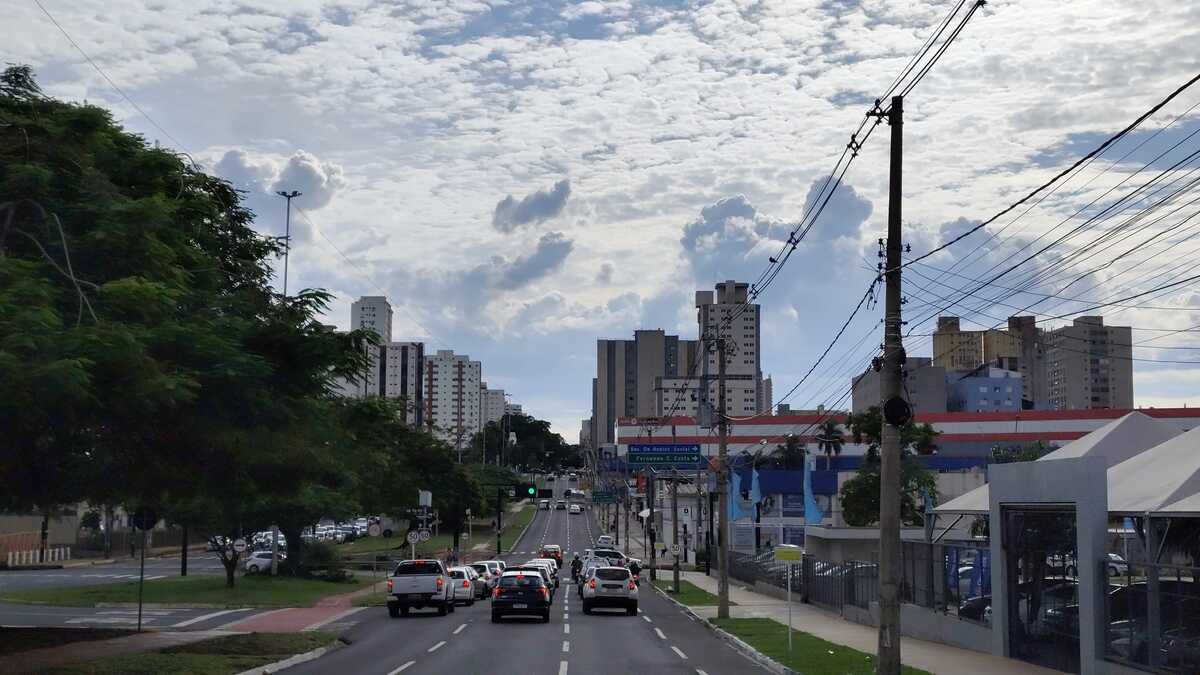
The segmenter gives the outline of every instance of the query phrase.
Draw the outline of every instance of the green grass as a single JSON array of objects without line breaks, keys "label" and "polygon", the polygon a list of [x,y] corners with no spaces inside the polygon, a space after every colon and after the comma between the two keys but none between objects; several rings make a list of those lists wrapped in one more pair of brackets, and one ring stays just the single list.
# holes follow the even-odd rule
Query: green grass
[{"label": "green grass", "polygon": [[49,671],[49,675],[229,675],[285,659],[293,655],[328,645],[333,641],[333,635],[317,632],[283,634],[273,633],[259,633],[222,637],[156,651],[99,659]]},{"label": "green grass", "polygon": [[[654,582],[657,587],[682,604],[690,606],[714,606],[718,604],[718,596],[698,587],[694,584],[685,580],[680,579],[680,589],[678,593],[673,591],[674,585],[669,573],[667,579],[659,579]],[[730,601],[730,606],[738,604]]]},{"label": "green grass", "polygon": [[[371,583],[371,578],[356,578],[346,582],[335,582],[264,575],[250,575],[238,578],[234,589],[225,588],[225,577],[221,575],[163,579],[146,582],[144,589],[144,602],[182,606],[195,605],[225,607],[308,607],[327,596],[355,591]],[[137,601],[137,581],[115,584],[14,591],[3,594],[0,598],[6,601],[80,607],[94,606],[98,603],[129,603]]]},{"label": "green grass", "polygon": [[[509,544],[513,543],[513,538],[520,534],[536,516],[536,505],[533,503],[526,503],[518,513],[506,512],[501,533],[509,538]],[[491,537],[494,539],[494,530]]]},{"label": "green grass", "polygon": [[39,628],[5,628],[0,631],[0,656],[47,647],[55,647],[67,643],[110,639],[132,634],[136,631],[123,629],[38,627]]},{"label": "green grass", "polygon": [[[774,660],[806,675],[872,675],[875,671],[875,656],[826,641],[804,632],[792,630],[793,650],[790,659],[788,653],[787,627],[771,619],[747,618],[715,619],[709,619],[713,624],[737,637]],[[932,675],[926,671],[905,666],[901,670],[906,675]]]}]

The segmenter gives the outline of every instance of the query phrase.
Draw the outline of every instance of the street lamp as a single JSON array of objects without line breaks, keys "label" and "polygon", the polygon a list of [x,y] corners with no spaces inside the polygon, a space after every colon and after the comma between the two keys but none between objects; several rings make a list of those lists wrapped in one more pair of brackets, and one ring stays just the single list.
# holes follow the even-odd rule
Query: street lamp
[{"label": "street lamp", "polygon": [[285,263],[283,285],[283,295],[287,297],[288,273],[288,263],[290,252],[290,207],[292,199],[302,195],[302,193],[294,190],[290,192],[284,191],[276,191],[278,195],[286,199],[285,232]]}]

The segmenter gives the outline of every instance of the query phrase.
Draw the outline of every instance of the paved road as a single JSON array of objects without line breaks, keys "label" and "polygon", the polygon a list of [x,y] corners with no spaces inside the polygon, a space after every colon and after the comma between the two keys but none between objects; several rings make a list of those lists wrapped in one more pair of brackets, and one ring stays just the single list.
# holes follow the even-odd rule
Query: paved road
[{"label": "paved road", "polygon": [[[0,571],[0,593],[14,590],[93,585],[137,580],[139,573],[139,561],[126,559],[110,564],[81,566],[52,570]],[[189,575],[201,575],[224,574],[223,568],[213,553],[190,552],[188,566]],[[179,576],[180,561],[177,557],[146,559],[146,579],[156,579]]]},{"label": "paved road", "polygon": [[[457,673],[600,674],[623,675],[634,673],[719,675],[767,672],[729,648],[726,644],[644,585],[640,600],[640,616],[628,618],[622,610],[600,610],[585,616],[565,569],[565,582],[555,596],[550,624],[515,619],[492,625],[487,600],[439,618],[433,611],[413,612],[408,618],[390,619],[385,608],[372,608],[356,615],[358,622],[342,635],[350,644],[319,659],[284,671],[290,675],[333,673],[373,675],[392,675],[420,673]],[[559,510],[538,512],[529,529],[504,559],[509,562],[529,560],[541,544],[560,544],[569,560],[573,552],[586,549],[599,533],[589,513],[574,515]],[[556,494],[569,484],[559,483]]]},{"label": "paved road", "polygon": [[[55,626],[78,627],[106,627],[123,628],[137,626],[137,608],[80,608],[0,603],[0,627]],[[208,630],[270,610],[256,609],[222,610],[204,608],[200,609],[144,609],[142,623],[146,626],[160,629],[193,630]]]}]

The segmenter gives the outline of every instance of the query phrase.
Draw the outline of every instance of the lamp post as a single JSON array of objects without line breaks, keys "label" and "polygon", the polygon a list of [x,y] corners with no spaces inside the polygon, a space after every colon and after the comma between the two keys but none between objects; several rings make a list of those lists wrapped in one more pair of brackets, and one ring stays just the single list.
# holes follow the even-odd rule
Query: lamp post
[{"label": "lamp post", "polygon": [[288,275],[288,263],[290,252],[290,208],[291,200],[296,197],[301,196],[301,192],[294,190],[290,192],[284,191],[277,191],[278,195],[285,198],[286,202],[285,219],[285,261],[283,287],[283,295],[287,297]]}]

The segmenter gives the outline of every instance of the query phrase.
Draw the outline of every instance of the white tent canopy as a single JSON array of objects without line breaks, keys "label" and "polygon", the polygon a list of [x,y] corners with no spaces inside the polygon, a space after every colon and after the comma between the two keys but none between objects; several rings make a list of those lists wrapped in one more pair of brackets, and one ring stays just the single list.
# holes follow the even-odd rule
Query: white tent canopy
[{"label": "white tent canopy", "polygon": [[[1044,456],[1036,461],[1047,461],[1088,456],[1105,457],[1110,470],[1110,510],[1112,510],[1112,468],[1140,455],[1147,454],[1154,447],[1181,436],[1183,432],[1176,426],[1135,411],[1110,422],[1082,437]],[[946,514],[984,515],[990,511],[990,489],[986,484],[934,508],[935,513]]]},{"label": "white tent canopy", "polygon": [[1200,426],[1162,443],[1136,456],[1108,469],[1108,509],[1110,513],[1129,515],[1153,514],[1166,516],[1183,515],[1200,511]]}]

